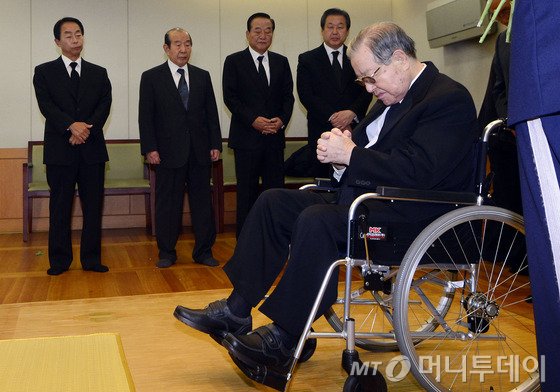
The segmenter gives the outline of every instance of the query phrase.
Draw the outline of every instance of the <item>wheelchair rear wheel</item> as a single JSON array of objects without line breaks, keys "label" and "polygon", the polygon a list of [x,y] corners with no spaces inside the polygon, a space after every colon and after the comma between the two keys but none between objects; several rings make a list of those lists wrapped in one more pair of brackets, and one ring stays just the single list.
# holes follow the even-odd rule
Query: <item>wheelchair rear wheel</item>
[{"label": "wheelchair rear wheel", "polygon": [[[536,344],[536,339],[532,305],[526,301],[530,294],[525,243],[525,234],[522,217],[510,211],[495,207],[475,206],[454,210],[437,219],[418,236],[406,253],[395,283],[394,314],[395,333],[400,351],[409,361],[410,369],[422,386],[430,391],[443,391],[454,390],[535,391],[540,389]],[[455,300],[443,314],[438,309],[442,300],[441,287],[455,292]]]}]

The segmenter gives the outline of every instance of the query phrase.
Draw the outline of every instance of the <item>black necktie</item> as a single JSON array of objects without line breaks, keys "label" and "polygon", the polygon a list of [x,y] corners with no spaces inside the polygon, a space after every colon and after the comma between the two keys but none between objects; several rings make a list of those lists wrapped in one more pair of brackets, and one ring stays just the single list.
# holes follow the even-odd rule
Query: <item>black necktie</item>
[{"label": "black necktie", "polygon": [[333,51],[332,53],[333,59],[332,65],[335,77],[336,82],[337,81],[339,89],[342,85],[342,69],[338,60],[338,55],[341,54],[337,51]]},{"label": "black necktie", "polygon": [[264,86],[268,87],[268,80],[266,74],[265,67],[264,69],[263,62],[264,56],[260,55],[257,59],[259,63],[258,68],[259,78],[263,84]]},{"label": "black necktie", "polygon": [[70,65],[72,69],[70,76],[71,82],[72,91],[76,94],[78,93],[79,87],[80,76],[76,70],[77,64],[78,66],[77,62],[71,62]]},{"label": "black necktie", "polygon": [[181,75],[178,85],[178,90],[185,108],[186,109],[188,108],[189,90],[185,77],[185,70],[181,68],[177,70]]}]

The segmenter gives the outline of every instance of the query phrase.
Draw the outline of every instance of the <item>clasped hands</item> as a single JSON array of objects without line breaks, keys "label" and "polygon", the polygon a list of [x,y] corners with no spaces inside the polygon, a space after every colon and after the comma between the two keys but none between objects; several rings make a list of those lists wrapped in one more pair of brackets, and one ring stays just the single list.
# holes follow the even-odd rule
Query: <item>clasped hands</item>
[{"label": "clasped hands", "polygon": [[90,129],[93,126],[84,122],[75,122],[70,125],[68,129],[70,130],[71,134],[68,142],[72,145],[76,145],[85,143],[90,134]]},{"label": "clasped hands", "polygon": [[351,136],[352,136],[351,132],[347,130],[343,131],[337,128],[333,128],[331,131],[322,133],[317,142],[317,159],[323,163],[330,163],[339,169],[349,164],[352,151],[356,144],[352,141]]},{"label": "clasped hands", "polygon": [[343,131],[346,130],[352,130],[352,123],[356,116],[354,112],[350,110],[344,110],[333,113],[328,120],[330,122],[333,128],[337,128]]},{"label": "clasped hands", "polygon": [[252,126],[263,135],[275,134],[278,130],[282,128],[284,124],[280,118],[276,117],[270,119],[260,116],[253,121]]}]

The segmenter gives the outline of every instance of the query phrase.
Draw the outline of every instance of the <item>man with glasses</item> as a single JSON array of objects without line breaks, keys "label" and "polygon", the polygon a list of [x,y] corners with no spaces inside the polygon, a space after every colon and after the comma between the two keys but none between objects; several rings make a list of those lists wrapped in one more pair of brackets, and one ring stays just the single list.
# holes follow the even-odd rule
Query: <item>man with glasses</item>
[{"label": "man with glasses", "polygon": [[[414,42],[402,29],[393,23],[383,22],[364,28],[350,46],[350,59],[359,82],[379,99],[363,120],[352,132],[335,128],[322,134],[317,143],[317,157],[322,162],[332,164],[335,169],[331,184],[339,189],[337,201],[332,203],[319,193],[291,190],[274,190],[262,193],[248,217],[232,257],[224,268],[234,287],[230,296],[199,310],[178,306],[174,314],[179,320],[200,331],[208,333],[223,345],[244,373],[259,382],[279,388],[268,376],[275,373],[284,374],[328,267],[346,248],[347,219],[349,207],[354,198],[381,185],[443,191],[471,191],[473,184],[474,147],[477,137],[476,110],[472,99],[466,88],[439,72],[431,62],[420,62],[416,57]],[[436,204],[396,203],[369,201],[363,206],[369,225],[383,223],[391,230],[395,225],[405,225],[419,230],[436,217],[446,212],[450,207]],[[277,286],[259,309],[273,322],[252,331],[251,309],[259,303],[283,270],[283,275]],[[337,274],[333,275],[318,314],[324,313],[337,299]]]},{"label": "man with glasses", "polygon": [[[333,128],[352,130],[364,116],[372,98],[371,94],[354,83],[355,75],[347,55],[347,48],[345,42],[348,36],[351,23],[350,16],[346,11],[336,8],[329,8],[323,14],[320,21],[323,43],[318,47],[300,55],[297,70],[297,89],[300,100],[307,111],[308,139],[308,145],[303,148],[305,153],[300,159],[294,159],[286,161],[286,171],[291,161],[299,172],[293,173],[308,177],[329,177],[330,165],[322,164],[317,160],[316,151],[316,142],[322,133]],[[300,155],[296,152],[295,158]]]}]

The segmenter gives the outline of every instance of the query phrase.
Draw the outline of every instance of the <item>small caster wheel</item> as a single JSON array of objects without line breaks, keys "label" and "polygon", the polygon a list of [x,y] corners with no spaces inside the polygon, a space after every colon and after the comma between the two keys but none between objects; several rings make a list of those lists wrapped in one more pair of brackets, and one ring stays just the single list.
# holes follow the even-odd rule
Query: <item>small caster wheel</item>
[{"label": "small caster wheel", "polygon": [[387,392],[387,385],[385,380],[383,376],[379,372],[374,375],[372,370],[365,375],[355,376],[348,376],[345,383],[343,388],[343,392]]}]

